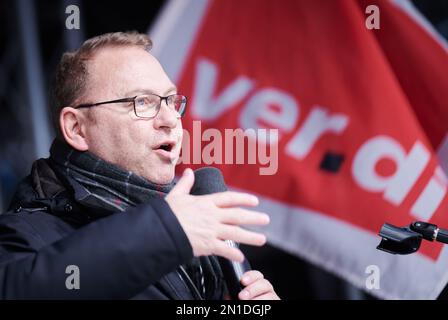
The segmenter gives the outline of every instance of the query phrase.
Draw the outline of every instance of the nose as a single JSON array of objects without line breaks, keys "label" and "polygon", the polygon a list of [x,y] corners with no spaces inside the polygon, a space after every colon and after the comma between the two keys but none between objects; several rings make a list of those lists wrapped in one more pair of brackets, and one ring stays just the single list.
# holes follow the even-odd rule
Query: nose
[{"label": "nose", "polygon": [[162,100],[161,103],[160,109],[155,118],[154,119],[154,124],[155,128],[161,128],[165,127],[170,128],[175,128],[179,119],[176,111],[169,108],[166,100]]}]

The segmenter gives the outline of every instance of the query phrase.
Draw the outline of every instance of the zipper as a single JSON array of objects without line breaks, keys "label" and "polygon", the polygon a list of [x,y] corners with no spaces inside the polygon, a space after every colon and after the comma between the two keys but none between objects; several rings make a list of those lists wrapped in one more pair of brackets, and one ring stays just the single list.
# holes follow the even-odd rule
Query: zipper
[{"label": "zipper", "polygon": [[[204,298],[200,293],[198,289],[186,271],[183,266],[180,266],[180,269],[182,273],[188,281],[191,287],[194,291],[197,296],[200,300],[204,300]],[[184,280],[181,274],[179,274],[180,277],[183,282],[185,282],[185,278]]]},{"label": "zipper", "polygon": [[32,212],[41,211],[47,211],[48,209],[48,207],[34,208],[24,208],[20,206],[13,211],[16,213],[18,213],[22,211]]}]

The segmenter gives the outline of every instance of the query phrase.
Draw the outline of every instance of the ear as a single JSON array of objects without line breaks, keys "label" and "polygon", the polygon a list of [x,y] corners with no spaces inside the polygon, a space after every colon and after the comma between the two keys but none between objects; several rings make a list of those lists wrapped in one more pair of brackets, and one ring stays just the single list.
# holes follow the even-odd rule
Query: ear
[{"label": "ear", "polygon": [[65,140],[69,144],[75,149],[81,151],[88,151],[88,144],[85,135],[84,128],[85,128],[84,124],[86,120],[81,111],[70,107],[66,107],[61,110],[59,120],[61,130]]}]

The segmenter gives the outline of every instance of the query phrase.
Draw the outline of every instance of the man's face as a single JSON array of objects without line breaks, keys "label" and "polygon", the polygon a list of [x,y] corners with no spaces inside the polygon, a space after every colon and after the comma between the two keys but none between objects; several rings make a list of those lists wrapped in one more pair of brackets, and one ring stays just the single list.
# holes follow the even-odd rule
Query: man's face
[{"label": "man's face", "polygon": [[[106,104],[82,110],[87,113],[87,123],[85,131],[85,136],[90,152],[109,162],[142,176],[154,183],[163,184],[171,182],[174,177],[175,165],[179,157],[182,135],[182,124],[175,111],[170,110],[164,100],[156,117],[151,119],[138,118],[134,112],[133,103]],[[88,87],[81,103],[92,103],[136,96],[142,94],[154,93],[160,96],[166,96],[176,93],[176,89],[157,60],[149,53],[138,47],[112,47],[100,50],[89,63],[88,67],[89,73]],[[173,143],[171,151],[167,152],[157,148],[162,144],[167,142]]]}]

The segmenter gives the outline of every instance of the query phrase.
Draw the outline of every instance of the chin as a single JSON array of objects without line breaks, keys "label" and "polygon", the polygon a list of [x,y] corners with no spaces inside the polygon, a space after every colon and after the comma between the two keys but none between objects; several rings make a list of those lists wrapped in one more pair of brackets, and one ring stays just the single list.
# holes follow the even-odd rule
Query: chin
[{"label": "chin", "polygon": [[169,168],[170,169],[166,168],[160,170],[159,169],[155,175],[154,172],[146,174],[145,178],[153,183],[160,184],[166,184],[171,183],[175,176],[174,166]]}]

